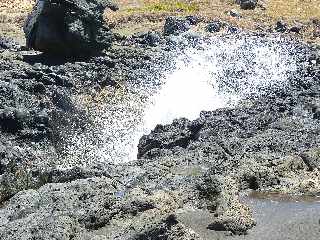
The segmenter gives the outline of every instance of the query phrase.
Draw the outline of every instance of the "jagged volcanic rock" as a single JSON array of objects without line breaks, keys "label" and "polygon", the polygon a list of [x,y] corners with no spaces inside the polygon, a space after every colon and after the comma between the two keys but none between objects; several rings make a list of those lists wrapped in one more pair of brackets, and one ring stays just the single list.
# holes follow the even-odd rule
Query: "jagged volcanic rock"
[{"label": "jagged volcanic rock", "polygon": [[[319,50],[310,50],[301,48],[297,45],[296,55],[300,55],[300,59],[297,63],[297,70],[294,75],[290,76],[288,84],[282,88],[271,89],[260,96],[254,96],[244,99],[236,108],[226,108],[201,113],[199,119],[192,121],[185,119],[178,119],[169,125],[159,125],[148,135],[142,137],[139,144],[138,157],[142,162],[146,159],[150,159],[154,162],[165,162],[169,159],[182,167],[184,164],[197,165],[198,169],[209,168],[212,174],[224,176],[232,175],[239,180],[240,189],[262,190],[266,189],[273,190],[280,189],[285,192],[292,192],[296,193],[307,192],[315,194],[320,182],[318,173],[319,169],[319,150],[320,138],[319,105],[320,57]],[[314,187],[306,188],[308,179],[314,179],[315,183]]]},{"label": "jagged volcanic rock", "polygon": [[27,46],[36,50],[52,54],[69,55],[87,55],[94,54],[110,46],[112,42],[113,35],[109,28],[104,23],[103,14],[106,7],[116,10],[116,6],[108,1],[102,0],[38,0],[32,12],[29,16],[25,23],[24,29],[27,41]]},{"label": "jagged volcanic rock", "polygon": [[[119,240],[126,239],[139,240],[144,239],[195,240],[202,239],[199,232],[207,230],[213,235],[218,231],[245,234],[255,223],[250,209],[240,201],[239,192],[244,189],[258,190],[263,189],[311,193],[319,190],[319,141],[319,64],[320,60],[319,53],[306,46],[294,45],[297,49],[296,56],[301,63],[285,89],[272,89],[261,97],[250,97],[234,108],[202,113],[200,118],[194,121],[179,119],[169,125],[160,125],[150,134],[142,138],[139,145],[139,160],[117,165],[111,163],[91,165],[85,168],[73,165],[69,168],[59,168],[59,161],[65,160],[61,150],[67,143],[65,137],[73,131],[90,131],[89,125],[92,118],[75,101],[76,97],[99,94],[107,90],[117,90],[117,86],[130,81],[152,81],[147,76],[157,77],[151,70],[152,66],[166,60],[165,55],[157,54],[163,42],[161,35],[158,48],[152,48],[150,42],[144,41],[145,35],[138,37],[139,44],[145,44],[142,48],[125,45],[110,49],[104,56],[80,59],[48,59],[33,52],[0,56],[0,239],[16,240],[21,239],[75,239],[79,240],[106,239]],[[188,213],[198,225],[191,228],[188,224]],[[202,221],[195,218],[199,213]],[[224,239],[224,235],[215,239]]]}]

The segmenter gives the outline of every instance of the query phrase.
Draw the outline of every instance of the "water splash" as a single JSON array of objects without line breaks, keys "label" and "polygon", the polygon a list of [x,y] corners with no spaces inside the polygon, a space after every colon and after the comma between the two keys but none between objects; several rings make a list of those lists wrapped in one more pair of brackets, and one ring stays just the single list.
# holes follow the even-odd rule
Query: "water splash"
[{"label": "water splash", "polygon": [[268,40],[271,42],[262,42],[260,38],[226,39],[222,39],[216,38],[200,46],[200,49],[189,48],[184,55],[180,56],[177,62],[177,67],[175,71],[167,75],[158,93],[153,98],[151,106],[146,111],[144,120],[145,128],[149,130],[154,128],[159,123],[168,124],[177,118],[185,117],[191,120],[198,118],[199,114],[202,110],[206,111],[231,106],[235,104],[240,100],[252,94],[257,94],[261,93],[267,89],[274,88],[284,87],[287,82],[289,74],[296,70],[295,59],[289,54],[291,50],[278,39]]},{"label": "water splash", "polygon": [[195,48],[186,49],[176,60],[176,67],[157,82],[150,86],[150,81],[137,85],[128,83],[128,91],[123,98],[118,101],[113,100],[93,108],[91,113],[94,117],[94,126],[89,133],[82,133],[74,135],[66,151],[73,154],[66,157],[71,165],[77,164],[87,166],[98,162],[105,163],[118,163],[130,161],[136,158],[138,141],[143,134],[147,134],[158,124],[169,124],[176,118],[185,117],[191,120],[196,119],[202,110],[213,110],[234,105],[240,100],[252,94],[258,94],[270,88],[285,87],[289,75],[296,70],[295,60],[293,55],[294,47],[280,39],[274,38],[244,37],[221,38],[216,37],[199,45]]}]

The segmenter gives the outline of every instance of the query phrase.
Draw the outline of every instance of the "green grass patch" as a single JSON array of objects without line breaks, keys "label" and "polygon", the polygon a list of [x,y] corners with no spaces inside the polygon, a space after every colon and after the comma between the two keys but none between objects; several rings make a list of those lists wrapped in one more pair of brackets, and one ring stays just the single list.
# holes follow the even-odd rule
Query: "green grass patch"
[{"label": "green grass patch", "polygon": [[195,2],[189,2],[191,3],[176,1],[171,2],[163,1],[165,2],[148,3],[144,6],[140,8],[130,8],[126,10],[131,13],[136,12],[181,12],[192,13],[197,12],[201,9],[200,8],[199,4]]}]

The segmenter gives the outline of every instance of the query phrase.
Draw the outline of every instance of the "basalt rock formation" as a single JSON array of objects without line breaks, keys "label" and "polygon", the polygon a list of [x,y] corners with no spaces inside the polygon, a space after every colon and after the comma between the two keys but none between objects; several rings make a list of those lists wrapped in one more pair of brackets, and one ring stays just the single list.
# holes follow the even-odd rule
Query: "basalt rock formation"
[{"label": "basalt rock formation", "polygon": [[[320,187],[320,161],[319,148],[320,140],[319,136],[320,126],[319,118],[320,76],[320,54],[319,49],[310,49],[302,45],[297,45],[293,55],[298,56],[297,71],[289,77],[289,83],[281,88],[270,89],[264,94],[257,96],[251,96],[245,99],[236,108],[228,108],[207,112],[202,112],[199,119],[192,121],[185,119],[178,119],[168,125],[159,125],[148,135],[143,136],[140,140],[138,156],[141,168],[148,169],[145,177],[144,184],[149,189],[155,189],[163,187],[179,192],[184,202],[193,202],[200,209],[205,209],[211,212],[213,216],[207,228],[217,231],[228,231],[234,234],[243,234],[255,225],[250,209],[240,203],[238,193],[244,190],[263,191],[273,191],[292,194],[302,194],[317,195]],[[199,214],[205,219],[206,214],[203,210]]]},{"label": "basalt rock formation", "polygon": [[293,54],[301,58],[297,63],[298,68],[294,75],[290,76],[288,84],[281,88],[269,89],[266,93],[259,96],[252,96],[243,100],[236,108],[226,108],[208,112],[202,112],[199,119],[192,121],[185,119],[178,119],[169,125],[159,125],[148,135],[140,138],[138,158],[144,163],[144,159],[151,159],[156,162],[171,160],[171,165],[177,164],[179,169],[184,164],[191,168],[196,168],[198,173],[202,169],[208,169],[212,175],[223,177],[232,177],[236,179],[240,189],[264,190],[279,191],[293,193],[302,193],[317,194],[320,185],[319,168],[320,159],[319,150],[320,140],[319,136],[320,126],[319,116],[320,76],[320,55],[317,49],[311,50],[299,45]]},{"label": "basalt rock formation", "polygon": [[[90,96],[94,97],[126,87],[126,83],[144,81],[148,82],[159,77],[159,72],[172,60],[173,39],[157,33],[148,33],[119,41],[116,48],[110,48],[104,55],[88,58],[48,58],[35,52],[11,51],[9,46],[0,51],[0,228],[0,239],[12,240],[27,239],[125,240],[159,239],[176,240],[200,240],[202,231],[209,231],[213,239],[224,239],[225,234],[244,234],[256,224],[251,210],[240,201],[239,192],[246,189],[259,190],[267,189],[293,193],[316,193],[319,189],[319,146],[320,116],[319,105],[320,57],[319,50],[298,42],[293,44],[292,53],[297,59],[297,69],[283,88],[270,89],[261,96],[249,96],[237,106],[209,112],[202,112],[198,120],[179,119],[168,125],[159,125],[148,135],[140,139],[138,160],[117,165],[111,163],[90,165],[86,167],[72,166],[61,168],[60,163],[65,159],[63,155],[69,134],[90,130],[90,122],[94,118],[75,100]],[[187,36],[177,36],[177,52],[185,45],[190,46]]]},{"label": "basalt rock formation", "polygon": [[[125,47],[118,50],[109,50],[107,55],[89,58],[65,59],[51,57],[33,52],[0,50],[0,176],[0,203],[22,190],[32,188],[37,188],[48,182],[58,182],[72,180],[86,176],[100,176],[106,173],[87,172],[79,170],[67,172],[56,171],[51,167],[58,164],[61,151],[67,145],[65,141],[72,132],[80,130],[85,131],[89,128],[91,116],[74,100],[89,93],[96,94],[107,89],[111,92],[120,87],[120,82],[136,78],[143,69],[147,72],[152,69],[153,61],[160,63],[160,55],[148,50],[131,49]],[[13,44],[8,40],[9,45]]]},{"label": "basalt rock formation", "polygon": [[169,35],[173,34],[174,35],[178,35],[189,30],[191,27],[190,20],[189,20],[186,18],[172,17],[168,17],[165,22],[164,29],[164,33],[165,35]]},{"label": "basalt rock formation", "polygon": [[27,41],[27,47],[50,54],[63,55],[78,55],[82,56],[95,54],[111,46],[113,35],[109,27],[104,24],[103,17],[104,11],[107,7],[116,10],[116,6],[108,1],[102,0],[38,0],[32,12],[27,19],[25,23],[24,29]]},{"label": "basalt rock formation", "polygon": [[[198,239],[197,234],[181,223],[174,214],[179,204],[174,194],[160,190],[152,193],[135,185],[136,179],[141,173],[140,168],[134,165],[117,166],[112,164],[103,167],[81,168],[73,166],[67,169],[57,167],[64,155],[61,151],[69,133],[77,130],[84,131],[89,128],[91,116],[74,100],[89,93],[94,94],[109,90],[113,91],[122,86],[122,82],[127,82],[140,76],[140,81],[145,81],[144,77],[157,76],[156,72],[151,72],[154,66],[165,66],[166,52],[156,52],[152,49],[138,46],[131,48],[126,41],[121,48],[110,49],[106,55],[88,58],[54,58],[31,51],[9,50],[0,50],[0,183],[0,239],[14,240],[23,239],[142,239],[148,238],[187,239]],[[8,47],[14,44],[7,40]],[[133,37],[131,45],[135,45]]]}]

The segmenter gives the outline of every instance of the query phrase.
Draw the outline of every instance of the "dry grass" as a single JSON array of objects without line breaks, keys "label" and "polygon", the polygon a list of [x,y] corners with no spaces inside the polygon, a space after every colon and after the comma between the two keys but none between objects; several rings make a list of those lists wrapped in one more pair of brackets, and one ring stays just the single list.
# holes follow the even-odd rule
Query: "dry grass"
[{"label": "dry grass", "polygon": [[320,0],[269,0],[267,9],[267,13],[270,17],[275,18],[283,18],[289,21],[296,21],[294,20],[303,21],[308,21],[313,18],[320,18]]},{"label": "dry grass", "polygon": [[157,15],[155,16],[170,14],[181,15],[194,14],[209,18],[226,18],[226,12],[235,9],[248,21],[253,20],[259,23],[273,23],[280,18],[289,21],[296,21],[307,22],[314,18],[320,18],[320,0],[260,0],[259,2],[265,6],[265,10],[258,6],[254,11],[241,10],[238,5],[235,4],[235,0],[182,0],[178,1],[160,0],[119,0],[117,1],[120,6],[120,11],[110,17],[117,17],[117,19],[121,19],[121,17],[128,18],[128,16],[135,16],[136,14],[149,15],[147,16]]},{"label": "dry grass", "polygon": [[17,19],[19,23],[20,21],[22,16],[23,18],[28,14],[26,13],[30,12],[35,1],[33,0],[1,0],[0,5],[0,22],[5,22],[5,21],[9,22],[13,22],[17,23]]},{"label": "dry grass", "polygon": [[[207,21],[218,18],[245,29],[253,30],[258,26],[273,27],[276,21],[280,19],[287,21],[291,24],[295,22],[300,22],[307,25],[304,32],[306,39],[320,42],[319,38],[314,40],[311,36],[315,28],[311,23],[311,19],[320,19],[320,0],[258,0],[266,8],[258,7],[254,10],[242,10],[235,4],[235,0],[114,0],[120,5],[120,10],[114,13],[109,11],[106,12],[106,20],[115,25],[115,31],[128,35],[138,31],[155,30],[161,30],[165,17],[169,15],[197,15]],[[0,0],[0,34],[6,34],[12,36],[18,34],[20,38],[24,35],[21,30],[22,24],[28,12],[30,12],[35,0]],[[226,13],[232,9],[234,9],[242,15],[241,19],[231,17]]]},{"label": "dry grass", "polygon": [[0,35],[4,35],[4,36],[13,38],[21,44],[25,43],[24,35],[22,29],[23,23],[27,15],[31,10],[34,4],[35,0],[0,0]]},{"label": "dry grass", "polygon": [[[107,13],[108,21],[114,23],[117,31],[123,34],[132,34],[133,32],[149,30],[161,30],[165,17],[169,15],[197,15],[208,21],[219,18],[243,29],[253,30],[260,26],[267,28],[273,28],[276,21],[282,19],[286,21],[290,24],[294,24],[298,22],[307,25],[304,29],[303,35],[306,40],[320,43],[320,40],[312,37],[312,32],[315,31],[315,26],[311,24],[311,19],[320,19],[320,0],[259,0],[260,6],[253,10],[242,10],[235,2],[235,0],[182,0],[178,1],[160,0],[118,0],[120,11],[113,13]],[[240,19],[231,17],[226,13],[233,9],[237,11],[243,16]]]}]

